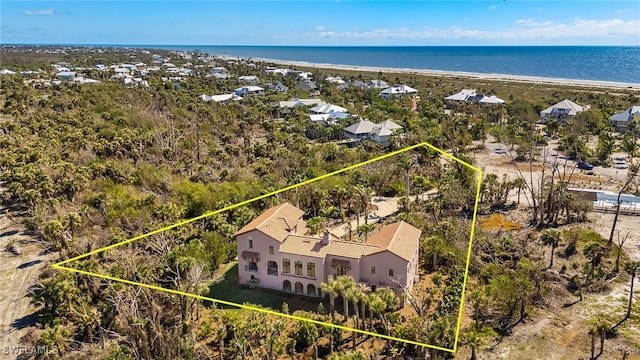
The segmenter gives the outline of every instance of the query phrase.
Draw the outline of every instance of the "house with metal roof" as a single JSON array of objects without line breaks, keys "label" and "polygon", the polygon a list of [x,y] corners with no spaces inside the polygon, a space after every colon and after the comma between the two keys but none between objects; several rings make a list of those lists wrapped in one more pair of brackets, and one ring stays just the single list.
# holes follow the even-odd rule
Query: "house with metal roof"
[{"label": "house with metal roof", "polygon": [[235,89],[234,93],[239,96],[259,95],[264,93],[264,88],[257,86],[251,85],[247,85],[249,86],[245,86]]},{"label": "house with metal roof", "polygon": [[358,140],[368,139],[382,144],[386,147],[388,145],[389,137],[402,128],[401,126],[389,119],[377,124],[372,122],[368,119],[362,119],[357,122],[349,126],[344,129],[345,135],[351,139]]},{"label": "house with metal roof", "polygon": [[444,98],[445,101],[456,102],[477,102],[483,104],[503,104],[506,102],[502,99],[501,99],[494,95],[486,96],[482,94],[478,94],[475,89],[462,89],[461,91],[455,94],[448,96]]},{"label": "house with metal roof", "polygon": [[314,107],[309,110],[311,112],[315,114],[319,114],[340,113],[347,113],[348,111],[347,109],[340,106],[326,103],[325,104],[321,104]]},{"label": "house with metal roof", "polygon": [[623,131],[627,128],[629,123],[634,122],[637,124],[640,120],[640,106],[636,105],[632,106],[623,112],[614,114],[609,118],[611,125],[615,126],[618,131]]},{"label": "house with metal roof", "polygon": [[385,100],[389,100],[395,98],[406,96],[417,96],[418,90],[406,85],[401,84],[397,84],[390,87],[384,89],[379,92],[379,96]]},{"label": "house with metal roof", "polygon": [[540,112],[540,117],[543,123],[548,119],[556,119],[560,121],[563,121],[568,118],[572,118],[576,116],[580,112],[588,110],[590,106],[583,106],[571,101],[567,99],[565,99],[545,109]]},{"label": "house with metal roof", "polygon": [[399,296],[402,292],[402,287],[412,288],[417,279],[420,230],[402,221],[386,225],[374,230],[364,242],[344,241],[327,230],[319,235],[310,234],[309,227],[303,218],[304,212],[289,203],[285,203],[268,209],[234,234],[237,243],[239,284],[259,283],[259,287],[306,295],[313,297],[324,297],[319,285],[333,276],[349,275],[358,283],[366,283],[374,292],[377,287],[388,287],[394,289]]}]

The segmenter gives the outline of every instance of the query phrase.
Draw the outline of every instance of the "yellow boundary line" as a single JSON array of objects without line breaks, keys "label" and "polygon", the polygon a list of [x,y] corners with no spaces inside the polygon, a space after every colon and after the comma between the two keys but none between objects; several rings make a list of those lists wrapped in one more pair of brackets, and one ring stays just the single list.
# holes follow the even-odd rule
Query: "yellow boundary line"
[{"label": "yellow boundary line", "polygon": [[[81,255],[53,264],[54,268],[131,285],[144,287],[150,289],[212,302],[248,310],[252,310],[295,320],[306,321],[319,325],[355,332],[377,337],[435,349],[452,353],[456,353],[464,302],[464,293],[466,286],[476,219],[477,210],[479,201],[482,176],[481,170],[426,142],[417,144],[332,172],[247,200],[176,223],[114,244],[103,247]],[[165,288],[91,272],[76,269],[64,265],[159,233],[214,215],[290,190],[384,159],[415,149],[421,147],[427,147],[450,159],[478,172],[478,181],[470,234],[470,238],[464,275],[462,294],[456,328],[456,333],[453,350],[437,346],[352,328],[298,316],[283,313],[272,310],[246,305]]]}]

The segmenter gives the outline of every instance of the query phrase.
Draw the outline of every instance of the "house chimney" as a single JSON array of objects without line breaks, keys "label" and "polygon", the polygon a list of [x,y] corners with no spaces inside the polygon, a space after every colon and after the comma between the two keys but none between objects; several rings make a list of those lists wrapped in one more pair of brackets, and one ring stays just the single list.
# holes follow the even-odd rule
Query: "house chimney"
[{"label": "house chimney", "polygon": [[328,229],[324,229],[323,234],[322,243],[326,245],[328,245],[330,242],[330,233]]}]

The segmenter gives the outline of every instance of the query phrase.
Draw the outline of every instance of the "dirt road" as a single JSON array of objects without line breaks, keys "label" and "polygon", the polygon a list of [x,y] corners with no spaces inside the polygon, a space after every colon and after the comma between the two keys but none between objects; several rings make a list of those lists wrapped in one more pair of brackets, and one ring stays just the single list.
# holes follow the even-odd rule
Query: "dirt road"
[{"label": "dirt road", "polygon": [[[42,244],[24,233],[24,228],[19,222],[18,214],[0,206],[0,354],[0,358],[15,358],[18,354],[7,354],[8,349],[23,345],[19,339],[30,331],[28,326],[34,324],[37,318],[36,311],[37,309],[30,304],[29,289],[35,282],[43,268],[50,265],[55,258],[55,253],[45,253]],[[16,241],[21,254],[15,255],[5,250],[5,246],[12,240]]]}]

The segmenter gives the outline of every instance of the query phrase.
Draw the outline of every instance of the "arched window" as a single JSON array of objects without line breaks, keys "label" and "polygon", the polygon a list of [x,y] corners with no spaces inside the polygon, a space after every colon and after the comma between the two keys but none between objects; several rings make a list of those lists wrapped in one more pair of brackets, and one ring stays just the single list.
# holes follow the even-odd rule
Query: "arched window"
[{"label": "arched window", "polygon": [[248,247],[249,249],[253,249],[253,240],[254,239],[250,238],[248,240]]},{"label": "arched window", "polygon": [[269,246],[269,254],[272,255],[274,254],[274,248],[273,246]]}]

